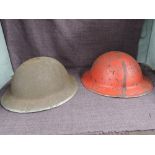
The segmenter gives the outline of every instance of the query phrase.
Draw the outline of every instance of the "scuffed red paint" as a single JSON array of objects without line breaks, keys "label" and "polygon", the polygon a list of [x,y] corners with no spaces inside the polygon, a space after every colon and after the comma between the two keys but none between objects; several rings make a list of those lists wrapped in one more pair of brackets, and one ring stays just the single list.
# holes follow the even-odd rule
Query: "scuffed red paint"
[{"label": "scuffed red paint", "polygon": [[106,53],[99,56],[93,64],[91,69],[90,70],[85,72],[82,77],[81,80],[84,86],[88,89],[99,94],[107,96],[118,97],[125,97],[123,98],[132,97],[136,97],[144,95],[150,92],[153,88],[153,86],[151,80],[146,77],[143,76],[141,69],[139,65],[134,58],[127,54],[123,52],[117,51],[111,51]]}]

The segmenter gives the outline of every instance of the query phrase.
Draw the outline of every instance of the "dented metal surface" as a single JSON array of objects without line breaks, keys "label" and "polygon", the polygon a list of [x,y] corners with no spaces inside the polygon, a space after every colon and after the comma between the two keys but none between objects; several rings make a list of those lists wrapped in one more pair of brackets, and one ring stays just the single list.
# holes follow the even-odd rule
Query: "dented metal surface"
[{"label": "dented metal surface", "polygon": [[152,81],[147,77],[144,76],[139,65],[134,58],[127,54],[123,52],[117,51],[110,51],[98,57],[92,66],[90,70],[85,72],[82,77],[81,80],[84,86],[88,89],[92,91],[101,95],[116,97],[128,98],[131,97],[136,97],[144,95],[152,91],[153,87]]}]

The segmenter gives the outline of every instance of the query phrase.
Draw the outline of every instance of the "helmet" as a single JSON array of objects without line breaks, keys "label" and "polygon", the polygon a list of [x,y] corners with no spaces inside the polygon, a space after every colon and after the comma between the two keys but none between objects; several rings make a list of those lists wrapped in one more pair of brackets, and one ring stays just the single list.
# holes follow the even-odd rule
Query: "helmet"
[{"label": "helmet", "polygon": [[144,95],[150,92],[153,88],[152,82],[146,77],[143,76],[142,73],[141,69],[139,65],[134,58],[127,54],[119,51],[110,51],[98,57],[92,66],[90,70],[85,72],[82,77],[81,80],[83,84],[87,89],[92,91],[101,95],[116,97],[121,97],[125,98],[132,97],[136,97]]},{"label": "helmet", "polygon": [[25,62],[16,70],[10,85],[9,87],[2,97],[1,102],[2,106],[8,110],[15,112],[24,113],[40,111],[49,109],[55,107],[56,107],[66,102],[74,96],[77,90],[77,84],[74,78],[70,75],[68,73],[64,67],[60,62],[53,58],[45,57],[38,57],[27,60],[26,62]]}]

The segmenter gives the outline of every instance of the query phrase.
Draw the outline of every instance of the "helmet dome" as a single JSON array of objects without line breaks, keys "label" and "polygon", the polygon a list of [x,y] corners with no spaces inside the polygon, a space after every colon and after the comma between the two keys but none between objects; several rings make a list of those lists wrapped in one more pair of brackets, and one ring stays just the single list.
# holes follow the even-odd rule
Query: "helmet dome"
[{"label": "helmet dome", "polygon": [[57,106],[63,102],[66,102],[66,100],[70,99],[75,93],[77,89],[77,86],[74,78],[68,74],[68,73],[65,68],[60,62],[53,58],[45,57],[37,57],[28,60],[18,67],[12,79],[10,87],[4,95],[1,102],[3,106],[9,110],[23,112],[31,112],[38,111],[51,108]]},{"label": "helmet dome", "polygon": [[119,97],[135,97],[140,96],[146,94],[152,90],[153,86],[152,87],[152,82],[147,78],[143,76],[141,69],[139,65],[134,58],[127,54],[119,51],[111,51],[106,53],[99,56],[93,64],[90,70],[85,72],[82,77],[82,80],[81,78],[83,84],[86,88],[102,95],[108,96]]}]

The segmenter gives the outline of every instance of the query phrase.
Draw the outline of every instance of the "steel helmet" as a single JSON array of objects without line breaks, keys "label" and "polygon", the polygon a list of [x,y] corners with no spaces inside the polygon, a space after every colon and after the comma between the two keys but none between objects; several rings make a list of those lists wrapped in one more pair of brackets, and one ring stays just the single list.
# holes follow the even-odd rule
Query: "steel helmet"
[{"label": "steel helmet", "polygon": [[98,57],[92,66],[90,70],[85,72],[82,77],[81,80],[83,84],[87,89],[92,91],[101,95],[116,97],[121,97],[125,98],[132,97],[136,97],[144,95],[148,93],[153,89],[153,85],[151,81],[146,77],[142,75],[142,72],[140,67],[136,60],[129,55],[125,53],[118,51],[110,51]]},{"label": "steel helmet", "polygon": [[77,90],[77,84],[74,78],[70,75],[68,73],[65,68],[60,62],[53,58],[45,57],[37,57],[28,60],[21,65],[16,70],[10,85],[9,87],[2,97],[1,102],[2,106],[7,109],[14,112],[24,113],[40,111],[49,109],[55,107],[56,107],[66,102],[73,97]]}]

